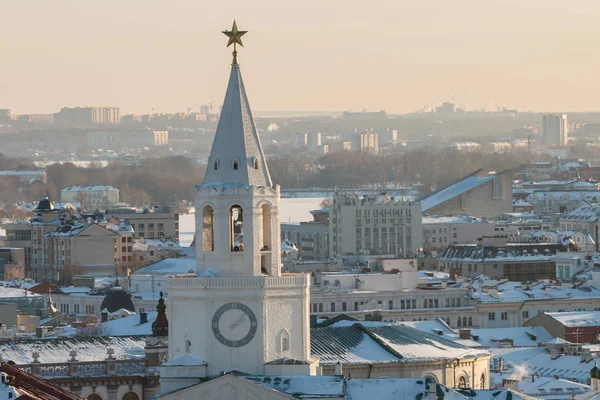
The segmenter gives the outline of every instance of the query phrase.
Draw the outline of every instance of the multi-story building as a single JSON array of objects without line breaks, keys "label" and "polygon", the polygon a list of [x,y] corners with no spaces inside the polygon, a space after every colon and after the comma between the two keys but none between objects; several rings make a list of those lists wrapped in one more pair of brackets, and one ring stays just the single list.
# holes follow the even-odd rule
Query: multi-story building
[{"label": "multi-story building", "polygon": [[172,211],[170,207],[166,206],[158,207],[151,209],[146,209],[140,212],[133,208],[125,208],[111,209],[106,211],[106,216],[109,217],[115,216],[127,219],[134,231],[134,239],[144,238],[149,239],[158,239],[169,236],[173,241],[179,241],[179,214]]},{"label": "multi-story building", "polygon": [[116,124],[120,122],[119,113],[119,107],[113,106],[91,106],[89,107],[64,107],[54,116],[55,122],[63,125],[72,126],[84,126],[98,124]]},{"label": "multi-story building", "polygon": [[67,202],[71,203],[78,202],[84,210],[92,211],[97,210],[105,210],[113,205],[119,203],[119,189],[106,185],[98,185],[94,186],[74,186],[65,188],[61,190],[61,202]]},{"label": "multi-story building", "polygon": [[169,131],[163,130],[165,131],[152,131],[153,137],[153,145],[158,147],[167,146],[169,143]]},{"label": "multi-story building", "polygon": [[320,132],[302,132],[293,134],[292,140],[292,144],[294,148],[304,148],[309,147],[307,148],[315,149],[320,147],[322,143],[322,136]]},{"label": "multi-story building", "polygon": [[566,231],[582,231],[590,234],[597,244],[598,243],[599,235],[599,228],[600,206],[596,205],[584,205],[565,215],[560,216],[559,219],[560,229]]},{"label": "multi-story building", "polygon": [[495,224],[489,221],[479,218],[466,215],[437,215],[435,216],[423,216],[422,220],[423,234],[423,246],[425,250],[441,250],[452,244],[462,243],[465,244],[476,244],[481,237],[494,234]]},{"label": "multi-story building", "polygon": [[379,137],[378,133],[368,132],[364,132],[360,133],[354,134],[351,137],[351,145],[352,151],[355,151],[372,154],[376,155],[379,154]]},{"label": "multi-story building", "polygon": [[45,170],[30,171],[24,170],[4,170],[0,172],[0,181],[7,179],[17,182],[21,185],[30,183],[34,181],[40,181],[47,184],[47,175]]},{"label": "multi-story building", "polygon": [[568,127],[567,116],[564,114],[561,115],[557,114],[548,114],[543,116],[542,123],[542,129],[545,145],[551,147],[562,147],[568,145]]},{"label": "multi-story building", "polygon": [[281,224],[281,237],[282,241],[287,240],[296,244],[299,252],[299,257],[305,260],[325,260],[329,258],[329,227],[327,223],[311,222],[302,222],[299,224]]},{"label": "multi-story building", "polygon": [[566,244],[550,243],[507,243],[507,236],[493,236],[491,237],[483,237],[479,244],[472,245],[450,245],[437,260],[439,269],[447,271],[456,276],[465,276],[473,278],[483,275],[496,279],[504,278],[516,281],[534,281],[540,279],[556,279],[556,264],[554,258],[557,251],[565,251],[570,247]]},{"label": "multi-story building", "polygon": [[336,194],[333,199],[333,203],[329,208],[329,253],[331,257],[339,255],[362,253],[379,254],[386,254],[407,257],[415,254],[422,246],[422,217],[420,204],[395,198],[384,193],[377,196],[367,197],[360,197],[356,195]]}]

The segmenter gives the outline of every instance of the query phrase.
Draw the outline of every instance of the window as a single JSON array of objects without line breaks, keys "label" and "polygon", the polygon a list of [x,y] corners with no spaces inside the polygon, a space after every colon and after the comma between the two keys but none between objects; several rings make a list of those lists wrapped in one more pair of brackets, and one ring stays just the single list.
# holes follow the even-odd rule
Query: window
[{"label": "window", "polygon": [[490,312],[488,315],[488,320],[495,320],[495,312]]},{"label": "window", "polygon": [[462,322],[461,317],[458,317],[457,320],[457,326],[460,327],[462,326]]},{"label": "window", "polygon": [[139,224],[138,227],[139,230],[143,230],[145,229],[145,225],[143,224]]},{"label": "window", "polygon": [[400,305],[401,303],[401,307],[399,308],[404,309],[405,309],[405,300],[401,300]]},{"label": "window", "polygon": [[285,351],[289,351],[290,349],[290,336],[287,330],[283,329],[280,333],[279,335],[280,339],[280,351],[284,352]]},{"label": "window", "polygon": [[528,319],[529,317],[529,313],[528,311],[524,311],[522,312],[522,316],[524,319]]},{"label": "window", "polygon": [[335,308],[335,304],[333,301],[331,304],[331,312],[335,312],[336,311]]},{"label": "window", "polygon": [[80,309],[79,304],[75,304],[74,307],[74,313],[78,314],[80,311]]},{"label": "window", "polygon": [[154,230],[154,225],[153,223],[149,223],[148,226],[148,230]]},{"label": "window", "polygon": [[493,183],[493,198],[496,199],[503,199],[503,180],[501,176],[498,176],[494,178]]},{"label": "window", "polygon": [[484,373],[483,373],[480,378],[480,389],[485,389],[486,378]]},{"label": "window", "polygon": [[217,158],[214,162],[214,170],[218,170],[218,169],[220,166],[220,160]]},{"label": "window", "polygon": [[239,205],[235,205],[230,208],[230,239],[231,251],[243,251],[243,242],[240,240],[243,240],[243,210]]},{"label": "window", "polygon": [[342,311],[346,311],[347,309],[347,307],[346,302],[342,302]]},{"label": "window", "polygon": [[164,224],[162,223],[158,223],[157,225],[157,229],[162,231],[163,229],[164,231]]},{"label": "window", "polygon": [[388,303],[388,309],[391,310],[393,309],[393,300],[389,300]]},{"label": "window", "polygon": [[238,160],[234,160],[233,163],[233,168],[234,170],[238,170],[239,168],[239,162]]},{"label": "window", "polygon": [[126,252],[126,246],[122,246],[121,248],[121,252],[124,253]]},{"label": "window", "polygon": [[358,311],[359,309],[359,304],[358,302],[354,302],[354,311]]},{"label": "window", "polygon": [[259,168],[259,163],[257,159],[255,158],[254,157],[253,165],[255,170],[258,170]]},{"label": "window", "polygon": [[[213,208],[208,205],[203,208],[202,223],[202,251],[214,251],[214,215]],[[159,225],[159,229],[162,224],[157,224]]]},{"label": "window", "polygon": [[319,303],[319,312],[323,312],[323,303]]},{"label": "window", "polygon": [[469,327],[472,326],[472,318],[470,315],[468,318],[468,325]]},{"label": "window", "polygon": [[503,320],[507,320],[508,318],[508,312],[501,312],[501,319]]},{"label": "window", "polygon": [[412,300],[412,308],[414,309],[418,308],[416,306],[416,300]]},{"label": "window", "polygon": [[121,237],[121,242],[124,243],[126,242],[126,237]]},{"label": "window", "polygon": [[132,237],[130,236],[128,237],[127,238],[127,242],[130,243],[132,242]]},{"label": "window", "polygon": [[460,376],[458,379],[458,387],[461,388],[466,388],[466,378],[464,376]]}]

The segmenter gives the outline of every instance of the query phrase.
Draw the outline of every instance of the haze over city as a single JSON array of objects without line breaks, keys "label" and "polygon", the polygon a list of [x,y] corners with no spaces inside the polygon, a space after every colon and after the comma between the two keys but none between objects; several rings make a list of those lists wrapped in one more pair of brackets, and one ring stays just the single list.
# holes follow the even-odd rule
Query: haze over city
[{"label": "haze over city", "polygon": [[14,113],[52,113],[66,105],[118,104],[123,113],[177,112],[195,103],[222,102],[222,90],[228,75],[220,68],[229,58],[218,39],[221,31],[229,27],[232,16],[253,34],[243,39],[251,51],[241,52],[240,61],[249,80],[246,86],[256,111],[310,111],[383,110],[393,113],[407,113],[448,100],[468,109],[493,108],[497,106],[534,111],[590,111],[599,109],[597,98],[600,82],[596,75],[600,54],[595,50],[600,31],[600,4],[596,1],[477,1],[473,0],[412,2],[402,1],[321,1],[283,2],[274,0],[213,2],[182,0],[174,2],[133,0],[96,2],[35,0],[6,2],[3,6],[0,50],[4,56],[0,84],[0,108],[11,108]]}]

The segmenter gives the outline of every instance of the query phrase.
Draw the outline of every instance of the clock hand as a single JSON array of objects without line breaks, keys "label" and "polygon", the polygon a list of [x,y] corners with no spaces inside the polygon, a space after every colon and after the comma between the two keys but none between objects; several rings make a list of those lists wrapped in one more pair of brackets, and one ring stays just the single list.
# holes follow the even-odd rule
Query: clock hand
[{"label": "clock hand", "polygon": [[238,319],[229,326],[230,329],[234,329],[239,325],[245,321],[246,314],[242,314]]}]

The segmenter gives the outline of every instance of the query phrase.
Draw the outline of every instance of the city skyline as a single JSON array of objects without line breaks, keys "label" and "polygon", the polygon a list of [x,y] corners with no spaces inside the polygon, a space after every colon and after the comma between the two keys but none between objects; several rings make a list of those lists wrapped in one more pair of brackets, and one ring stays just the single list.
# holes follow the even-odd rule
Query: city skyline
[{"label": "city skyline", "polygon": [[52,113],[67,105],[116,104],[125,113],[179,112],[191,106],[222,101],[220,90],[228,77],[218,68],[232,61],[217,38],[220,30],[229,29],[233,15],[242,29],[251,31],[243,40],[253,51],[240,51],[240,62],[252,80],[247,89],[257,111],[328,111],[385,109],[391,113],[407,113],[448,100],[475,110],[497,106],[544,112],[598,111],[594,96],[600,87],[592,69],[600,59],[591,49],[600,33],[595,21],[600,14],[600,5],[587,0],[571,4],[550,4],[536,0],[525,3],[510,0],[499,5],[466,0],[448,4],[437,0],[424,4],[380,3],[378,9],[368,9],[353,1],[322,3],[310,1],[292,5],[262,0],[249,5],[237,2],[207,6],[188,0],[181,0],[176,7],[166,3],[133,1],[124,4],[113,0],[94,5],[68,1],[50,4],[38,1],[32,6],[13,2],[5,8],[4,36],[12,38],[0,46],[5,55],[4,78],[0,79],[0,108],[10,108],[15,113]]}]

